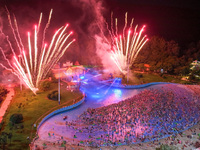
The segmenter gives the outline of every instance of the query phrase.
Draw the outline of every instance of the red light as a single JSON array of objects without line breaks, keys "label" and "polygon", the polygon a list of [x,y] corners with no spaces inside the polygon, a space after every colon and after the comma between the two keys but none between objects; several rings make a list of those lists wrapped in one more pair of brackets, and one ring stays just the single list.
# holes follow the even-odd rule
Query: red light
[{"label": "red light", "polygon": [[58,32],[58,30],[55,30],[55,34],[59,33]]},{"label": "red light", "polygon": [[73,39],[73,41],[76,41],[76,39]]},{"label": "red light", "polygon": [[73,31],[71,31],[70,34],[73,34]]}]

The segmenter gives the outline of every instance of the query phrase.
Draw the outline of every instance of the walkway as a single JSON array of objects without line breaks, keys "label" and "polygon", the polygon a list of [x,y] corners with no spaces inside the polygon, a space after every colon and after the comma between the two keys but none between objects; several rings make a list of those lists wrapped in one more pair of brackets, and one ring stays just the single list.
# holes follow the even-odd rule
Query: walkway
[{"label": "walkway", "polygon": [[14,96],[14,87],[12,86],[8,86],[6,87],[9,92],[7,95],[6,99],[4,100],[0,108],[0,124],[2,122],[3,118],[4,115],[11,101],[13,96]]}]

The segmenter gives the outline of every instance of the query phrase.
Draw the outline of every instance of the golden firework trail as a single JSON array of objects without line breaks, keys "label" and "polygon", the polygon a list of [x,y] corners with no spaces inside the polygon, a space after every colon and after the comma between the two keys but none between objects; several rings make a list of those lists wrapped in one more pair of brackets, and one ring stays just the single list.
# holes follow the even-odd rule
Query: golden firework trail
[{"label": "golden firework trail", "polygon": [[3,54],[3,56],[6,61],[9,68],[2,64],[0,64],[2,66],[6,69],[11,70],[24,84],[24,85],[32,90],[35,95],[37,90],[38,90],[39,82],[46,77],[51,68],[57,63],[64,54],[68,48],[75,40],[76,39],[70,40],[69,39],[73,33],[72,31],[69,33],[66,31],[69,24],[65,26],[60,27],[53,36],[52,38],[49,46],[44,42],[45,40],[45,36],[47,28],[49,27],[52,14],[53,10],[51,8],[48,21],[43,31],[42,42],[41,46],[39,46],[38,38],[42,19],[42,14],[41,12],[38,24],[39,25],[35,25],[34,32],[34,37],[32,41],[30,32],[28,32],[28,47],[28,51],[25,51],[24,46],[24,45],[20,36],[16,19],[14,16],[14,27],[11,20],[11,16],[8,10],[7,11],[8,18],[11,29],[15,40],[17,44],[17,50],[18,48],[20,53],[18,56],[15,51],[11,43],[6,35],[6,39],[9,45],[13,55],[13,59],[9,60],[6,56],[3,49],[0,47],[0,49]]}]

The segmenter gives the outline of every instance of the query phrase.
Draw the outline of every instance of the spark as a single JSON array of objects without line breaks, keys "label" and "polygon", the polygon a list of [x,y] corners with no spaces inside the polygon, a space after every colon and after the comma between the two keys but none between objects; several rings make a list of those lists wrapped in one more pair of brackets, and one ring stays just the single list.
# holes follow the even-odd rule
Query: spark
[{"label": "spark", "polygon": [[51,9],[49,16],[48,22],[44,28],[42,35],[42,39],[41,46],[39,46],[38,39],[39,36],[42,19],[42,14],[41,12],[38,24],[39,25],[35,25],[34,30],[33,42],[30,41],[32,41],[30,32],[28,32],[27,37],[27,46],[28,50],[26,52],[22,41],[22,40],[19,33],[17,22],[15,16],[14,19],[14,27],[12,24],[11,17],[9,12],[7,9],[7,12],[9,23],[17,45],[20,54],[19,54],[17,58],[17,52],[16,52],[8,38],[9,37],[6,38],[12,52],[13,57],[14,59],[13,60],[9,60],[1,47],[0,48],[1,52],[3,53],[3,57],[6,61],[8,66],[7,68],[4,64],[0,64],[2,66],[6,69],[11,71],[14,74],[22,81],[23,81],[24,85],[32,90],[35,95],[37,91],[39,84],[40,81],[46,78],[47,75],[50,70],[60,59],[64,54],[69,47],[75,40],[75,39],[71,40],[69,39],[73,33],[74,32],[67,33],[68,24],[64,27],[59,28],[53,36],[49,46],[45,42],[45,36],[47,28],[49,27],[52,13],[53,10]]},{"label": "spark", "polygon": [[130,26],[128,29],[128,31],[126,35],[127,27],[127,22],[128,24],[127,17],[127,13],[125,13],[125,23],[124,27],[122,31],[122,35],[118,35],[119,30],[118,29],[117,22],[117,18],[115,18],[115,29],[113,29],[113,14],[111,14],[111,29],[108,28],[108,24],[106,22],[108,33],[109,31],[111,42],[105,37],[103,32],[102,34],[104,39],[107,43],[107,44],[111,45],[111,52],[110,52],[112,60],[120,71],[121,73],[126,74],[129,67],[131,67],[133,64],[140,51],[148,40],[146,35],[143,35],[146,25],[145,25],[138,31],[138,26],[137,24],[134,28],[133,26],[133,22],[134,20],[132,17],[131,21]]}]

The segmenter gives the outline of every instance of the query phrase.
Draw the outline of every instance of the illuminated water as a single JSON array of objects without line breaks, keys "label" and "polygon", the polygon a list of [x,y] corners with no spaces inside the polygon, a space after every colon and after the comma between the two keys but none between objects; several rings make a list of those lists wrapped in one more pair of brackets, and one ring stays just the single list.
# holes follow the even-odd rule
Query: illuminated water
[{"label": "illuminated water", "polygon": [[[86,93],[87,96],[84,102],[79,106],[71,110],[56,115],[49,119],[39,128],[38,133],[41,140],[51,141],[56,142],[62,137],[66,140],[68,140],[74,144],[76,144],[82,140],[87,140],[91,132],[83,133],[79,131],[83,129],[77,124],[76,126],[69,126],[64,122],[68,121],[77,120],[80,114],[81,114],[89,108],[96,108],[106,106],[115,103],[117,103],[122,100],[132,97],[140,92],[144,89],[126,89],[116,88],[103,84],[104,81],[99,80],[94,76],[90,77],[86,79],[83,78],[80,89],[81,90]],[[182,131],[186,130],[195,124],[196,122],[195,118],[199,118],[200,113],[195,113],[198,109],[192,106],[194,111],[191,111],[189,107],[187,109],[182,103],[178,106],[178,110],[176,114],[177,118],[173,120],[166,120],[164,115],[163,118],[164,122],[162,124],[159,117],[154,117],[148,122],[152,124],[142,135],[146,137],[154,137],[145,141],[146,142],[156,140],[154,136],[158,137],[156,131],[163,131],[162,135],[160,132],[159,138],[164,138]],[[172,84],[166,88],[172,88],[174,93],[176,94],[176,100],[190,100],[193,96],[191,91],[189,92],[187,91],[188,89],[182,85]],[[94,140],[102,135],[102,132],[94,129],[93,136],[95,136]],[[162,84],[158,85],[154,85],[150,87],[145,87],[145,89],[149,88],[158,89],[164,88]],[[138,133],[143,130],[143,125],[142,127],[139,123],[134,130],[134,131]],[[188,113],[184,113],[181,111],[186,108]],[[63,120],[63,116],[68,116],[67,120]],[[180,120],[176,120],[183,115],[185,116]],[[182,93],[188,93],[182,97]],[[176,128],[181,130],[173,130]],[[133,142],[137,144],[137,141]],[[110,136],[112,134],[108,133]],[[75,134],[77,136],[74,138]],[[171,114],[175,111],[172,111]]]},{"label": "illuminated water", "polygon": [[[80,89],[85,92],[86,96],[85,102],[84,102],[79,106],[73,109],[54,116],[46,121],[39,129],[38,134],[39,134],[41,139],[49,140],[54,141],[60,137],[62,136],[64,137],[73,138],[74,132],[66,129],[65,120],[63,120],[63,116],[68,116],[67,121],[76,120],[80,114],[81,114],[89,108],[95,108],[109,105],[115,103],[133,96],[137,94],[144,89],[126,89],[116,88],[102,84],[98,82],[96,82],[93,80],[87,79],[82,82],[81,87]],[[58,136],[55,139],[49,138],[48,133],[55,133],[55,137]]]},{"label": "illuminated water", "polygon": [[110,87],[103,84],[98,83],[93,81],[88,81],[84,83],[83,82],[80,89],[85,92],[86,96],[85,102],[78,107],[72,110],[66,111],[66,112],[62,114],[65,115],[69,116],[68,120],[76,119],[80,114],[87,110],[87,108],[95,108],[109,105],[120,101],[133,96],[139,93],[142,90],[130,89],[125,89]]}]

